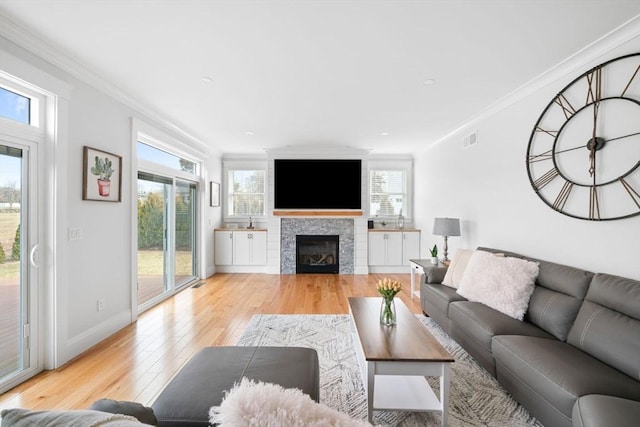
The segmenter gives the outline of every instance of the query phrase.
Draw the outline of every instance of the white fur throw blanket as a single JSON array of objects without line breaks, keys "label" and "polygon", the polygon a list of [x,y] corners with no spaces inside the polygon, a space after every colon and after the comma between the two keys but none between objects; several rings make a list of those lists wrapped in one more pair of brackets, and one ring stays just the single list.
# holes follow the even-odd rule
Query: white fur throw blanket
[{"label": "white fur throw blanket", "polygon": [[346,414],[337,411],[325,405],[317,403],[308,396],[297,389],[285,389],[278,385],[269,383],[255,382],[244,377],[234,388],[227,392],[221,405],[210,409],[210,423],[226,427],[328,427],[370,427],[371,424],[363,420],[354,420]]}]

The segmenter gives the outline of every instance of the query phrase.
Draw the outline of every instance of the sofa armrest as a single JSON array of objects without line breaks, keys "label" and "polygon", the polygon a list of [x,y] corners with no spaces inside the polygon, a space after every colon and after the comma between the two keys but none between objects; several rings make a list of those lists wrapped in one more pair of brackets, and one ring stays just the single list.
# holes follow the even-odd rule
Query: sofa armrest
[{"label": "sofa armrest", "polygon": [[447,271],[447,267],[441,266],[443,267],[437,267],[424,268],[424,282],[427,284],[440,284],[443,280]]}]

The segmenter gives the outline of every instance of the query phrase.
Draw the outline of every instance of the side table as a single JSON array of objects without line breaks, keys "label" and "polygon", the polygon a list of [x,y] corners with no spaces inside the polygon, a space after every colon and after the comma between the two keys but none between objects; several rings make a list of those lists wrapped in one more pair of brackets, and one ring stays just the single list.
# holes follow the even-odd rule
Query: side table
[{"label": "side table", "polygon": [[434,269],[443,269],[445,270],[449,267],[441,262],[437,264],[432,264],[430,259],[410,259],[411,287],[411,298],[413,299],[414,295],[419,297],[420,291],[419,283],[416,283],[416,276],[418,273],[418,280],[422,274],[429,274],[430,271]]}]

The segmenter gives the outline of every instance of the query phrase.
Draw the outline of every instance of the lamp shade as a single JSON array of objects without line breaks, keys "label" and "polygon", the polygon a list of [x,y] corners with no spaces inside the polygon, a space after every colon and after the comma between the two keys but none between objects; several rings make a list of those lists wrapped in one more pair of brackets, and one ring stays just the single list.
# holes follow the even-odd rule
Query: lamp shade
[{"label": "lamp shade", "polygon": [[458,218],[434,218],[433,235],[448,236],[460,236],[460,226]]}]

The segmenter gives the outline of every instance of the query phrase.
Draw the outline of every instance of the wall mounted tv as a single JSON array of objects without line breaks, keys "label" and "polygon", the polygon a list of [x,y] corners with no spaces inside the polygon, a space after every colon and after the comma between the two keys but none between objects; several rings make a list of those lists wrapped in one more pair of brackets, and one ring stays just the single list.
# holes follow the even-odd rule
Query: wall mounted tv
[{"label": "wall mounted tv", "polygon": [[362,185],[362,179],[361,160],[339,159],[274,159],[274,209],[361,209]]}]

